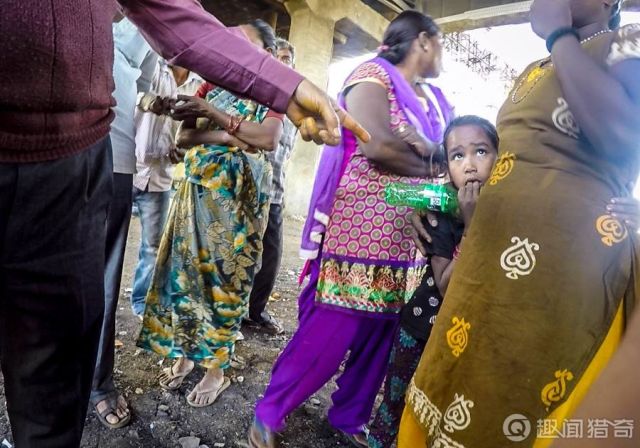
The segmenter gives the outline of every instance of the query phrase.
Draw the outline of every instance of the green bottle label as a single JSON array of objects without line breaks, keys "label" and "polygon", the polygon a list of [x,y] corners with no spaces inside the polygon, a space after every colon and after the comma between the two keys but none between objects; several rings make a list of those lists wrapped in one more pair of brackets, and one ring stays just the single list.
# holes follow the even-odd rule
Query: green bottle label
[{"label": "green bottle label", "polygon": [[396,206],[404,206],[420,210],[428,210],[451,214],[456,213],[458,207],[457,198],[457,192],[446,185],[435,185],[431,184],[415,185],[411,185],[399,183],[391,183],[385,189],[385,199],[388,204]]}]

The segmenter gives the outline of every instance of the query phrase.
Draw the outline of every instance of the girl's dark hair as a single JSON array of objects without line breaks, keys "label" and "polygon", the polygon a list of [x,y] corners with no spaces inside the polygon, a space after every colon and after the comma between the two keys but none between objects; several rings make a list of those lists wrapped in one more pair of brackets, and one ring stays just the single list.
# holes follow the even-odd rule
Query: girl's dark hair
[{"label": "girl's dark hair", "polygon": [[389,25],[384,34],[381,50],[379,56],[385,59],[394,65],[401,63],[407,56],[411,48],[412,43],[419,36],[421,32],[426,32],[429,37],[437,36],[441,30],[432,18],[416,11],[404,11],[395,18]]},{"label": "girl's dark hair", "polygon": [[272,27],[267,23],[263,20],[257,19],[250,22],[249,24],[257,30],[264,45],[264,49],[270,49],[274,52],[276,49],[276,38],[275,33]]},{"label": "girl's dark hair", "polygon": [[445,160],[448,160],[448,156],[447,141],[449,136],[453,130],[459,127],[470,125],[480,127],[489,139],[493,146],[497,149],[499,144],[499,137],[495,126],[487,120],[481,117],[473,115],[467,115],[458,117],[452,120],[445,130],[443,141],[443,147],[445,155]]},{"label": "girl's dark hair", "polygon": [[611,16],[609,22],[609,28],[612,30],[619,29],[621,22],[621,14],[622,4],[623,0],[618,0],[612,7]]}]

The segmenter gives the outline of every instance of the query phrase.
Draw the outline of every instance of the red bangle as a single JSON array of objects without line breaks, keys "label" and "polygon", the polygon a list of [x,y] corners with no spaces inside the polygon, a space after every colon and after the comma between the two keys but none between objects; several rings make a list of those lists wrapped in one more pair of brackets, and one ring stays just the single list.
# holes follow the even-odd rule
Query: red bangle
[{"label": "red bangle", "polygon": [[232,115],[230,115],[228,124],[227,125],[225,129],[226,132],[230,135],[235,135],[238,131],[242,122],[243,120],[244,122],[245,117],[239,117]]}]

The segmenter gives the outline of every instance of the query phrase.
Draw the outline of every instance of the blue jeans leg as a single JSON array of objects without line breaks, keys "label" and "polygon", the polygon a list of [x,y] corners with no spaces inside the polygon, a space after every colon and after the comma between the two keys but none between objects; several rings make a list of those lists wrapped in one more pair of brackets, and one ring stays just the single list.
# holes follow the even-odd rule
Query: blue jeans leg
[{"label": "blue jeans leg", "polygon": [[144,312],[146,295],[150,285],[159,246],[170,202],[170,192],[150,192],[140,190],[134,187],[134,202],[138,207],[141,226],[141,242],[137,267],[135,274],[131,300],[133,313],[141,316]]}]

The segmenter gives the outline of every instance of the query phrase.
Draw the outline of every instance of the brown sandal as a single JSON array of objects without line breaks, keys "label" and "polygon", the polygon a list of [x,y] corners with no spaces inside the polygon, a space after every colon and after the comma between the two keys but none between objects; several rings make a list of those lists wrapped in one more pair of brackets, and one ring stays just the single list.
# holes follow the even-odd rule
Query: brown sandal
[{"label": "brown sandal", "polygon": [[[125,398],[118,394],[114,394],[106,398],[97,402],[93,406],[97,416],[102,425],[110,429],[118,429],[128,425],[131,419],[131,414],[130,409],[128,414],[124,417],[119,419],[117,423],[112,424],[107,419],[107,415],[114,415],[117,417],[118,400],[122,398],[123,402]],[[98,404],[106,401],[106,407],[102,412],[98,412],[97,408]]]}]

